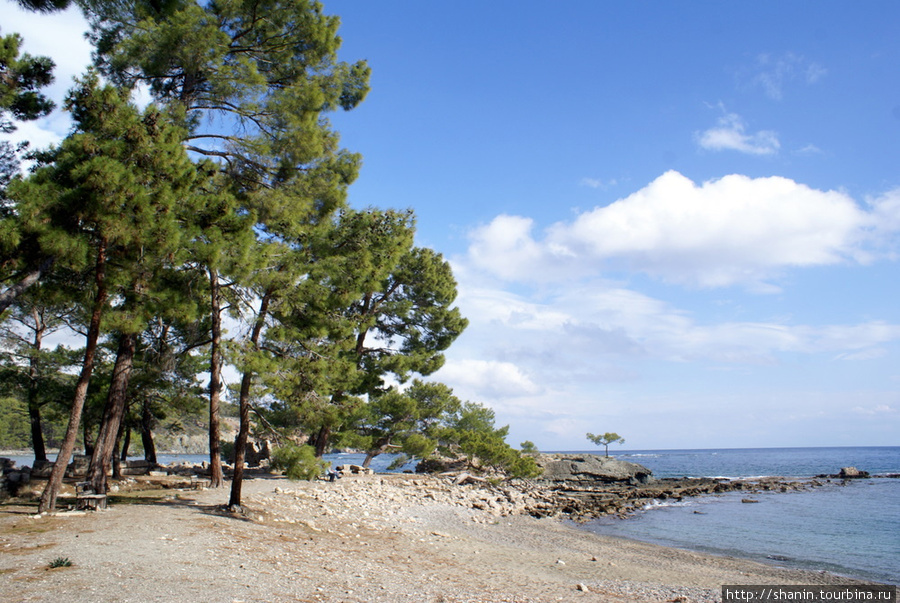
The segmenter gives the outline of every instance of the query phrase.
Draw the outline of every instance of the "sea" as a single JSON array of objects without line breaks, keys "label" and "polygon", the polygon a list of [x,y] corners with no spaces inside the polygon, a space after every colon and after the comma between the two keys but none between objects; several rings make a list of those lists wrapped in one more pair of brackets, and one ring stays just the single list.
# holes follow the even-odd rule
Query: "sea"
[{"label": "sea", "polygon": [[[770,476],[801,478],[838,473],[841,467],[853,466],[870,473],[874,479],[836,480],[811,490],[752,494],[755,504],[741,503],[748,493],[738,492],[673,501],[655,501],[627,518],[604,517],[576,526],[591,532],[723,556],[745,558],[781,567],[822,571],[864,580],[900,585],[900,478],[877,477],[900,473],[900,447],[825,447],[821,448],[778,448],[617,451],[610,456],[647,466],[657,478],[684,477],[755,478]],[[160,463],[199,463],[208,458],[202,455],[159,455]],[[343,453],[324,456],[335,465],[362,463],[364,454]],[[371,465],[376,472],[386,472],[395,455],[376,456]],[[32,457],[12,457],[21,465],[31,465]]]},{"label": "sea", "polygon": [[853,466],[870,473],[875,479],[833,480],[820,488],[782,493],[761,493],[750,496],[759,504],[741,503],[749,494],[738,492],[675,501],[655,501],[627,519],[604,517],[580,526],[594,533],[625,538],[718,555],[750,559],[782,567],[824,571],[848,577],[896,585],[900,583],[900,478],[876,477],[900,473],[900,447],[835,447],[831,448],[783,448],[626,451],[612,456],[649,467],[656,477],[704,477],[749,478],[771,476],[802,478],[838,473],[841,467]]}]

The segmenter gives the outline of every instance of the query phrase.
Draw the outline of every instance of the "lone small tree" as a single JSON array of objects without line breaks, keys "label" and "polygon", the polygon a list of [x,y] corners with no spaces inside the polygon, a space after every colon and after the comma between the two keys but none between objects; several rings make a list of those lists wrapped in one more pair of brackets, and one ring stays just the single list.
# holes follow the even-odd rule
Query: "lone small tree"
[{"label": "lone small tree", "polygon": [[608,450],[608,446],[613,443],[617,442],[621,445],[625,443],[624,438],[613,432],[608,432],[601,435],[595,435],[591,433],[587,433],[586,436],[593,444],[600,446],[604,446],[605,450],[605,456],[609,457]]}]

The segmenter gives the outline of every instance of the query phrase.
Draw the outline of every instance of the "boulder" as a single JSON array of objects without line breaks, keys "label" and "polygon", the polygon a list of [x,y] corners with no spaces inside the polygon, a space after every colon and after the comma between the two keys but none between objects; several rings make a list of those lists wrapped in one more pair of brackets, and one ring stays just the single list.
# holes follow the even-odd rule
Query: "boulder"
[{"label": "boulder", "polygon": [[54,463],[48,460],[40,461],[35,460],[33,464],[32,469],[32,477],[49,477],[52,471]]},{"label": "boulder", "polygon": [[487,484],[488,480],[482,477],[474,476],[466,472],[464,472],[455,477],[453,481],[454,485],[475,484]]},{"label": "boulder", "polygon": [[269,461],[271,452],[269,442],[270,441],[264,439],[255,444],[252,442],[248,442],[245,451],[245,462],[247,467],[260,467],[263,461]]},{"label": "boulder", "polygon": [[335,470],[343,474],[360,474],[369,475],[374,474],[374,470],[354,464],[350,464],[346,465],[340,465],[335,468]]},{"label": "boulder", "polygon": [[535,456],[537,461],[544,471],[541,479],[557,482],[574,482],[603,483],[624,482],[646,484],[652,481],[652,471],[644,466],[610,457],[591,454],[579,454],[563,453],[561,454],[543,454]]},{"label": "boulder", "polygon": [[850,479],[867,478],[871,475],[865,471],[859,471],[856,467],[845,467],[841,468],[838,477],[845,479]]},{"label": "boulder", "polygon": [[65,473],[66,477],[82,477],[86,476],[90,465],[91,457],[86,455],[77,455],[73,455],[72,460]]},{"label": "boulder", "polygon": [[0,491],[13,496],[17,495],[20,488],[30,482],[31,476],[31,471],[30,467],[19,468],[11,459],[0,459],[0,470]]},{"label": "boulder", "polygon": [[133,460],[127,460],[121,463],[120,467],[122,475],[145,475],[149,473],[154,466],[152,463],[142,459],[137,459]]}]

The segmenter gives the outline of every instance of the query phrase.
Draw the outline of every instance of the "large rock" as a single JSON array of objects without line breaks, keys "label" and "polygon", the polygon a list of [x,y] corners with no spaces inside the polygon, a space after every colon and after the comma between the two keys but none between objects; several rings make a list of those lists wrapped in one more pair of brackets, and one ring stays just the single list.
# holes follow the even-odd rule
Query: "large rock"
[{"label": "large rock", "polygon": [[602,483],[625,482],[646,484],[652,481],[652,471],[644,466],[634,463],[619,460],[615,458],[591,454],[582,454],[562,453],[560,454],[545,454],[537,455],[536,459],[538,463],[544,470],[542,479],[550,481],[563,482],[575,482]]},{"label": "large rock", "polygon": [[65,475],[67,477],[86,477],[90,465],[91,457],[86,455],[76,455],[78,454],[72,456],[72,460],[66,470]]},{"label": "large rock", "polygon": [[855,467],[844,467],[840,469],[838,476],[839,478],[850,479],[867,478],[871,476],[868,472],[859,470]]},{"label": "large rock", "polygon": [[136,459],[134,460],[127,460],[121,463],[120,466],[121,474],[130,476],[137,475],[148,475],[155,465],[143,459]]},{"label": "large rock", "polygon": [[46,460],[41,461],[35,460],[32,467],[32,477],[49,477],[52,471],[54,463],[52,461]]}]

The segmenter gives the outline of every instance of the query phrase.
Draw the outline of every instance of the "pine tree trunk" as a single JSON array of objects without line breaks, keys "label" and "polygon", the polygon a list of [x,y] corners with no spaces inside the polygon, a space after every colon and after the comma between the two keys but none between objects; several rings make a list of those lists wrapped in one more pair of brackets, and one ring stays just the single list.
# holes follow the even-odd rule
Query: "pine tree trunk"
[{"label": "pine tree trunk", "polygon": [[129,450],[131,441],[131,429],[127,427],[124,431],[124,435],[122,443],[121,453],[119,459],[123,462],[127,460]]},{"label": "pine tree trunk", "polygon": [[127,452],[123,437],[129,431],[126,426],[125,416],[128,410],[127,404],[123,411],[123,415],[118,428],[113,450],[112,463],[112,475],[113,479],[120,480],[122,477],[121,467],[123,462],[127,459]]},{"label": "pine tree trunk", "polygon": [[47,462],[46,449],[42,429],[42,425],[39,405],[35,403],[31,400],[31,395],[29,395],[29,402],[28,407],[33,451],[34,451],[35,462]]},{"label": "pine tree trunk", "polygon": [[82,428],[82,438],[85,456],[92,456],[94,449],[94,441],[91,437],[91,429],[90,425],[86,422],[84,422]]},{"label": "pine tree trunk", "polygon": [[41,350],[43,336],[46,326],[40,314],[36,309],[32,309],[32,315],[35,322],[34,338],[32,344],[33,349],[29,361],[29,386],[27,403],[30,423],[32,445],[36,462],[47,462],[45,443],[42,430],[39,401],[38,396],[39,391],[38,378],[38,356]]},{"label": "pine tree trunk", "polygon": [[362,464],[362,468],[369,468],[371,461],[382,452],[380,451],[371,451],[371,450],[366,453],[366,456]]},{"label": "pine tree trunk", "polygon": [[132,370],[136,344],[136,335],[124,332],[120,337],[116,360],[100,427],[91,461],[89,474],[95,493],[106,494],[107,474],[109,472],[115,451],[115,445],[124,414],[128,384]]},{"label": "pine tree trunk", "polygon": [[323,425],[320,428],[316,436],[314,445],[315,447],[315,454],[316,458],[321,458],[326,452],[331,433],[331,429],[327,426]]},{"label": "pine tree trunk", "polygon": [[95,357],[100,331],[100,323],[107,296],[106,279],[106,241],[102,239],[98,251],[95,270],[96,293],[86,340],[86,346],[80,375],[76,385],[73,403],[66,432],[46,487],[41,496],[38,509],[39,513],[55,510],[58,493],[68,464],[73,452],[83,409],[86,400],[88,387],[94,366]]},{"label": "pine tree trunk", "polygon": [[[383,438],[377,441],[371,450],[367,451],[366,456],[361,467],[369,468],[371,461],[376,457],[388,451],[392,446],[390,438],[386,439]],[[392,447],[397,448],[399,446],[394,446]]]},{"label": "pine tree trunk", "polygon": [[220,454],[220,407],[222,356],[221,345],[221,311],[220,288],[217,271],[210,267],[209,272],[211,296],[212,339],[210,364],[209,407],[209,441],[210,463],[210,487],[215,488],[222,487],[224,482]]},{"label": "pine tree trunk", "polygon": [[[250,392],[253,375],[252,371],[245,371],[242,376],[239,398],[239,413],[240,421],[239,430],[235,444],[235,452],[234,467],[229,504],[229,510],[233,512],[241,512],[241,493],[246,449],[250,425]],[[271,290],[266,292],[262,299],[260,307],[251,335],[250,343],[254,351],[258,348],[260,336],[265,323],[272,294]]]},{"label": "pine tree trunk", "polygon": [[121,464],[120,449],[122,430],[122,426],[120,423],[120,429],[114,444],[111,463],[112,471],[111,479],[118,480],[122,478],[121,470]]},{"label": "pine tree trunk", "polygon": [[240,422],[238,434],[235,443],[235,451],[234,466],[229,503],[228,507],[231,512],[241,512],[241,496],[243,475],[250,422],[249,392],[252,381],[252,372],[247,371],[243,373],[240,389],[240,399],[239,414]]},{"label": "pine tree trunk", "polygon": [[145,460],[156,465],[157,461],[155,446],[152,434],[153,418],[150,408],[149,400],[145,399],[143,403],[141,418],[141,437]]}]

